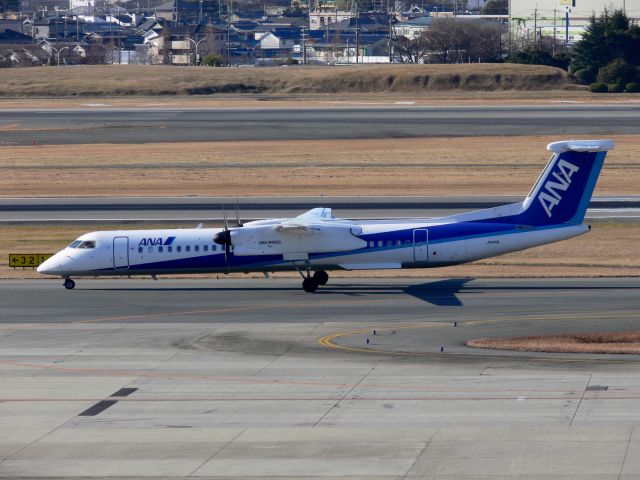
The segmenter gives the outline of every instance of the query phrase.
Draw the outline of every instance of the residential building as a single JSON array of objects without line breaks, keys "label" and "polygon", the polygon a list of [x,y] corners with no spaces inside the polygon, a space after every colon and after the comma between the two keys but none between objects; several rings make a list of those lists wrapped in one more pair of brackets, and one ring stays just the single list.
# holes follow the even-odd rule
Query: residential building
[{"label": "residential building", "polygon": [[346,20],[350,20],[355,14],[351,11],[343,11],[328,7],[321,6],[314,10],[309,12],[309,28],[312,30],[317,30],[326,28],[332,24],[342,22]]},{"label": "residential building", "polygon": [[[151,38],[146,38],[145,42],[148,46],[150,63],[155,64],[190,65],[199,64],[205,55],[214,54],[226,59],[227,33],[226,29],[220,28],[213,25],[186,25],[163,29]],[[197,45],[197,57],[196,54],[196,43]]]},{"label": "residential building", "polygon": [[412,40],[416,39],[418,37],[428,29],[433,21],[433,17],[429,16],[423,16],[421,17],[413,18],[406,21],[394,24],[393,28],[396,35],[405,37]]}]

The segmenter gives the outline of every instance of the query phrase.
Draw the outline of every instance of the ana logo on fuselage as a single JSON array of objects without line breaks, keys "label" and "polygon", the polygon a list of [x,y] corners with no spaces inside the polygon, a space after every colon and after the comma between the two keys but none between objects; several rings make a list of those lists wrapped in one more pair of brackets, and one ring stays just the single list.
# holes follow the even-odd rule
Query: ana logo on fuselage
[{"label": "ana logo on fuselage", "polygon": [[144,238],[139,242],[139,246],[148,246],[167,245],[171,245],[175,239],[177,237],[169,237],[165,239],[164,241],[162,237],[158,237],[154,238]]},{"label": "ana logo on fuselage", "polygon": [[549,218],[551,218],[553,208],[561,202],[563,196],[558,192],[566,192],[571,184],[571,176],[578,171],[580,168],[564,160],[559,160],[556,171],[552,172],[552,176],[557,180],[557,182],[549,180],[545,182],[544,187],[537,197]]}]

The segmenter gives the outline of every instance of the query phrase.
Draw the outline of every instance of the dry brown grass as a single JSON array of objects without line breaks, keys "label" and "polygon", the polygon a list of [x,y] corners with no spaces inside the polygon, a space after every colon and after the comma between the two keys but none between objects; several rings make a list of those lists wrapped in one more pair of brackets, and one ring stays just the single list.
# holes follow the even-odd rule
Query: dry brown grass
[{"label": "dry brown grass", "polygon": [[567,88],[571,83],[569,75],[563,70],[546,66],[506,64],[472,64],[468,65],[364,65],[344,67],[237,68],[218,68],[127,65],[123,66],[86,66],[9,69],[3,72],[3,81],[0,87],[0,97],[30,97],[161,95],[198,95],[244,93],[287,94],[314,93],[329,93],[424,92],[454,90],[484,91],[501,90],[555,90]]},{"label": "dry brown grass", "polygon": [[[611,223],[596,223],[590,233],[573,239],[464,265],[434,269],[376,271],[366,272],[333,272],[334,277],[359,277],[364,278],[391,277],[448,278],[475,277],[486,278],[517,277],[521,278],[536,277],[588,277],[611,276],[640,276],[640,244],[637,240],[640,236],[640,225],[636,223]],[[32,270],[14,270],[8,268],[8,253],[50,253],[60,250],[81,234],[91,231],[122,228],[122,225],[75,225],[26,226],[12,225],[0,226],[0,278],[34,278],[40,276]],[[169,228],[172,224],[156,225],[145,224],[141,225],[127,225],[127,228]]]},{"label": "dry brown grass", "polygon": [[469,347],[536,352],[567,353],[625,354],[640,354],[640,331],[619,332],[584,333],[564,334],[555,334],[536,336],[523,336],[503,338],[488,338],[471,340],[466,343]]},{"label": "dry brown grass", "polygon": [[[526,195],[549,157],[544,145],[559,138],[555,136],[509,137],[508,142],[501,137],[346,140],[179,143],[124,145],[0,146],[0,196],[155,196],[212,195],[216,196],[295,195],[468,195],[497,194]],[[636,194],[640,165],[640,136],[617,136],[615,149],[608,156],[595,194]]]}]

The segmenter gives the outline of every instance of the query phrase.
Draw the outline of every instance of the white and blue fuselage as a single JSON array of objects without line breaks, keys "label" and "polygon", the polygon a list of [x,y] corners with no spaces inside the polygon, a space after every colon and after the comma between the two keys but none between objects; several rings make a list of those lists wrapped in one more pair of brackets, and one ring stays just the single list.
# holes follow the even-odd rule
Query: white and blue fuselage
[{"label": "white and blue fuselage", "polygon": [[429,219],[357,220],[335,219],[328,208],[317,208],[295,218],[262,220],[231,228],[211,228],[103,231],[87,233],[38,267],[39,272],[64,277],[67,288],[73,288],[72,276],[147,275],[196,273],[264,272],[295,270],[308,275],[303,286],[309,292],[328,280],[327,270],[343,270],[427,268],[455,265],[567,239],[587,232],[590,228],[582,222],[607,151],[614,147],[610,140],[556,142],[548,146],[553,156],[528,197],[522,202],[468,213]]}]

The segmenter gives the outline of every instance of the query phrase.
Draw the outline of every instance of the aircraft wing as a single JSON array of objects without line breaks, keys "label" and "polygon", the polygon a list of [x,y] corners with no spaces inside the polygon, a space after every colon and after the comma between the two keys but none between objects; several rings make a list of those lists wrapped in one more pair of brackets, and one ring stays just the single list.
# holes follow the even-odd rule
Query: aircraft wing
[{"label": "aircraft wing", "polygon": [[282,221],[273,226],[273,230],[282,233],[307,234],[319,234],[323,226],[319,222],[333,219],[331,208],[314,208],[296,217]]},{"label": "aircraft wing", "polygon": [[320,207],[322,208],[314,208],[290,220],[295,223],[304,223],[316,221],[331,220],[333,219],[332,212],[331,208]]}]

